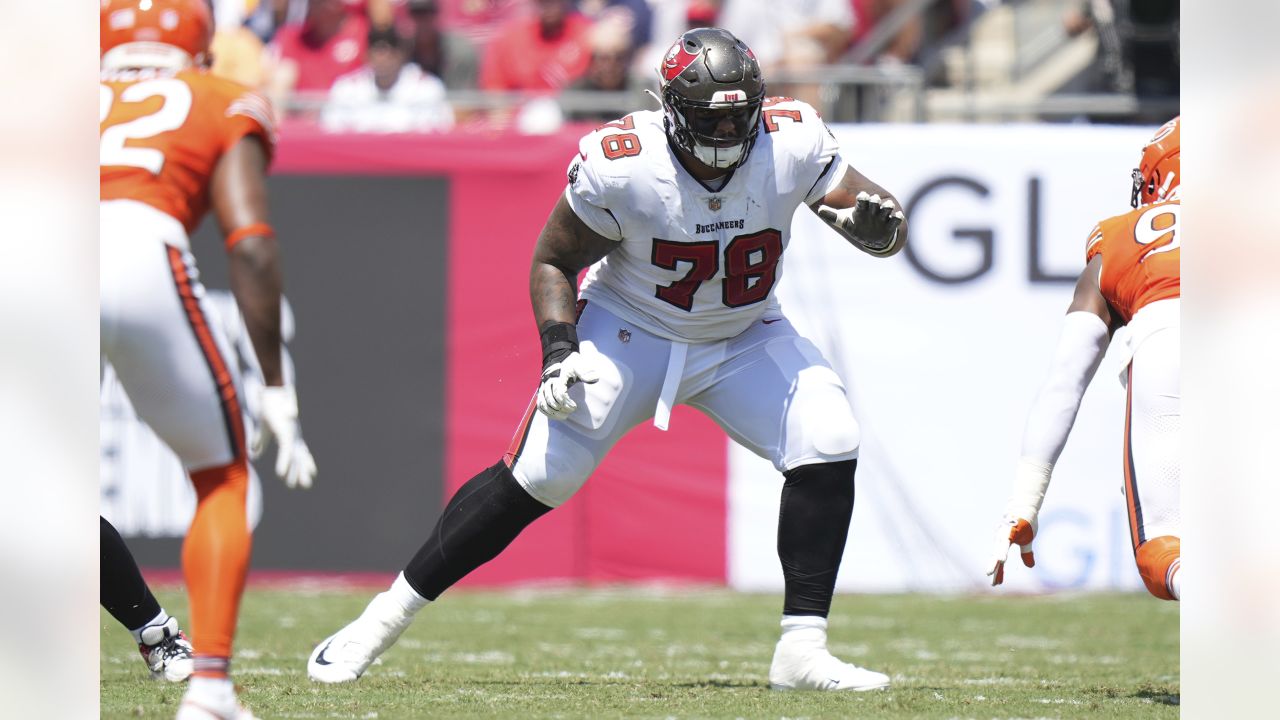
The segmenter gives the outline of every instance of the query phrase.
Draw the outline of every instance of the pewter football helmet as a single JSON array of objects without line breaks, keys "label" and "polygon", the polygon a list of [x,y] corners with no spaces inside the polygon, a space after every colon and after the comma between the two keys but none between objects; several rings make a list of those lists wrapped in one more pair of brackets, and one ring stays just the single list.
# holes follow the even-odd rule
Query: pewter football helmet
[{"label": "pewter football helmet", "polygon": [[[746,160],[759,130],[760,113],[765,95],[765,86],[758,62],[750,49],[730,32],[716,28],[697,28],[684,33],[669,49],[658,69],[661,77],[661,98],[665,113],[665,127],[670,143],[691,154],[707,166],[726,169],[738,166]],[[732,122],[732,131],[716,133],[726,118]]]}]

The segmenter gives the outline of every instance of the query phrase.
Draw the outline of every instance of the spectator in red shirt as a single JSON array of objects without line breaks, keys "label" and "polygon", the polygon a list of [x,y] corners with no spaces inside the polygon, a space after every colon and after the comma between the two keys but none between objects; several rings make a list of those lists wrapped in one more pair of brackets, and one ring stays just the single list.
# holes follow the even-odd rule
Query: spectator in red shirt
[{"label": "spectator in red shirt", "polygon": [[343,0],[309,0],[304,20],[299,24],[287,25],[276,34],[270,46],[275,65],[270,83],[272,99],[281,108],[293,92],[327,92],[337,78],[362,67],[365,61],[369,23],[362,13],[350,12]]},{"label": "spectator in red shirt", "polygon": [[487,47],[481,63],[480,84],[481,89],[501,91],[554,91],[565,87],[584,74],[591,58],[586,36],[592,23],[574,9],[571,0],[536,0],[533,4],[534,12],[509,21],[503,25]]}]

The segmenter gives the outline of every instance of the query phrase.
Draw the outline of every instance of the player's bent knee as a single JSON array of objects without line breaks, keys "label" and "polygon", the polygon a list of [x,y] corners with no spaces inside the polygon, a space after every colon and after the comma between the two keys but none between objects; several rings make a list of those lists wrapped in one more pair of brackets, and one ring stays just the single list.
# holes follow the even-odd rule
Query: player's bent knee
[{"label": "player's bent knee", "polygon": [[1171,536],[1163,536],[1149,539],[1138,547],[1135,555],[1137,565],[1145,586],[1152,595],[1160,599],[1169,600],[1175,599],[1169,587],[1170,573],[1180,558],[1180,538]]},{"label": "player's bent knee", "polygon": [[850,416],[845,418],[831,418],[815,429],[813,440],[813,446],[819,455],[830,460],[839,460],[846,459],[858,450],[860,443],[860,429],[857,423]]},{"label": "player's bent knee", "polygon": [[806,430],[808,437],[809,454],[823,462],[836,462],[855,458],[861,442],[861,433],[860,428],[842,393],[833,393],[822,403],[815,403],[810,413],[811,421],[806,423]]},{"label": "player's bent knee", "polygon": [[595,460],[586,449],[573,444],[561,444],[554,452],[550,452],[539,458],[521,457],[512,468],[512,472],[519,484],[533,497],[540,502],[554,508],[569,500],[585,483],[595,466]]},{"label": "player's bent knee", "polygon": [[854,458],[860,445],[861,437],[860,427],[854,416],[841,382],[833,370],[824,365],[813,364],[801,373],[799,396],[791,412],[802,412],[806,448],[801,452],[825,462],[836,462]]}]

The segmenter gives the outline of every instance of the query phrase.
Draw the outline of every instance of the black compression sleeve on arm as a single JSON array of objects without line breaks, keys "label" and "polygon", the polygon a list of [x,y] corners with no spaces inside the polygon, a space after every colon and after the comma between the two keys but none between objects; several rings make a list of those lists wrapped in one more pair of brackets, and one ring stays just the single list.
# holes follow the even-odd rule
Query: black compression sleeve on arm
[{"label": "black compression sleeve on arm", "polygon": [[540,336],[543,352],[543,369],[562,360],[570,354],[579,350],[579,344],[575,324],[561,322],[549,325],[541,330]]}]

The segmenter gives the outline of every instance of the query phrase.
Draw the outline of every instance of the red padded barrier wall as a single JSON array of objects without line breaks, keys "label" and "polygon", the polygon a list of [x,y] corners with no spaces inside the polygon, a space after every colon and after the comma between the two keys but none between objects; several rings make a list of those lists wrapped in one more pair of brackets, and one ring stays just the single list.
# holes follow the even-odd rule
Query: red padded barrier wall
[{"label": "red padded barrier wall", "polygon": [[[576,127],[555,135],[535,137],[466,133],[443,135],[335,136],[304,128],[286,128],[273,171],[284,174],[428,175],[449,177],[449,225],[447,317],[423,317],[420,332],[446,332],[446,413],[444,481],[447,496],[480,469],[496,462],[505,450],[536,387],[541,356],[527,293],[529,260],[538,231],[565,184],[564,172],[586,127]],[[713,423],[689,408],[678,408],[666,433],[644,425],[622,441],[577,496],[530,527],[504,554],[463,581],[470,586],[549,581],[605,582],[654,580],[722,584],[726,578],[726,437]],[[403,529],[415,538],[425,537],[428,526]]]}]

